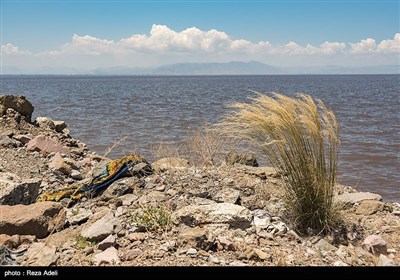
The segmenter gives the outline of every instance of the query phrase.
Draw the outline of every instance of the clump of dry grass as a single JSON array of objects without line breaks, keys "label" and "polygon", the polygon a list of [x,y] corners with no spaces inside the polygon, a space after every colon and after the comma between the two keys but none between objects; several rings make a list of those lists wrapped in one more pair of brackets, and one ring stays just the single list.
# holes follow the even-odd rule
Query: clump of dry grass
[{"label": "clump of dry grass", "polygon": [[336,118],[332,111],[328,110],[320,99],[316,102],[308,95],[302,94],[295,98],[291,98],[280,94],[274,93],[270,96],[258,93],[257,97],[253,98],[251,104],[241,103],[232,104],[235,114],[226,117],[221,124],[225,131],[233,136],[246,139],[260,148],[271,164],[283,174],[287,193],[287,207],[297,229],[305,233],[310,229],[318,231],[324,231],[332,229],[337,220],[337,213],[333,204],[333,188],[336,180],[338,155],[339,136],[339,130]]},{"label": "clump of dry grass", "polygon": [[205,125],[202,127],[187,131],[185,139],[181,144],[167,144],[161,141],[158,146],[153,148],[153,154],[156,159],[172,157],[170,158],[184,158],[194,165],[209,166],[214,166],[219,164],[224,161],[225,157],[228,152],[238,150],[240,143],[235,139],[219,132],[219,131],[209,125]]},{"label": "clump of dry grass", "polygon": [[160,232],[164,232],[170,229],[172,225],[171,214],[168,210],[162,207],[148,206],[147,207],[141,206],[139,213],[132,213],[132,220],[135,225],[148,231]]}]

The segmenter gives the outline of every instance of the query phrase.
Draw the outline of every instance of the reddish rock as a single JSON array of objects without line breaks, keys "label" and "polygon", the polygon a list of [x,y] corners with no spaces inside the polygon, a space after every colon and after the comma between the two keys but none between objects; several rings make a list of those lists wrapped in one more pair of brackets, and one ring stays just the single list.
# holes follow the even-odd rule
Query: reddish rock
[{"label": "reddish rock", "polygon": [[385,254],[386,256],[387,252],[387,244],[386,242],[381,236],[377,235],[369,235],[371,236],[366,237],[363,243],[362,244],[365,250],[369,251],[370,252],[375,255]]},{"label": "reddish rock", "polygon": [[59,143],[51,139],[50,139],[43,135],[40,135],[35,137],[35,138],[28,142],[27,149],[30,151],[37,151],[41,152],[46,155],[52,152],[59,153],[64,153],[68,154],[69,153],[67,148],[63,146]]},{"label": "reddish rock", "polygon": [[119,262],[120,260],[117,249],[116,249],[113,247],[109,247],[109,248],[102,252],[94,256],[94,257],[93,261],[95,265],[106,264],[115,264]]},{"label": "reddish rock", "polygon": [[0,96],[0,115],[2,115],[6,114],[8,108],[9,109],[10,108],[21,114],[23,116],[30,122],[31,121],[31,117],[34,110],[34,108],[32,104],[27,100],[26,100],[25,96],[24,96],[2,95],[4,96]]},{"label": "reddish rock", "polygon": [[10,248],[16,248],[20,246],[22,244],[30,244],[36,241],[37,241],[36,237],[32,235],[18,235],[16,234],[11,236],[6,234],[0,234],[0,245],[3,246]]},{"label": "reddish rock", "polygon": [[[12,206],[4,205],[0,205],[0,232],[9,235],[19,234],[24,235],[33,235],[39,238],[43,238],[54,228],[56,220],[55,219],[63,208],[60,203],[50,202],[41,202],[28,205],[21,205],[21,204]],[[61,220],[60,225],[65,224]]]},{"label": "reddish rock", "polygon": [[137,248],[129,250],[124,254],[124,258],[127,262],[128,261],[132,260],[140,256],[143,252],[141,249]]},{"label": "reddish rock", "polygon": [[49,167],[54,170],[57,170],[61,172],[66,175],[70,175],[71,174],[73,169],[77,169],[77,167],[75,163],[72,159],[68,158],[63,158],[60,153],[56,153],[51,160],[49,164]]}]

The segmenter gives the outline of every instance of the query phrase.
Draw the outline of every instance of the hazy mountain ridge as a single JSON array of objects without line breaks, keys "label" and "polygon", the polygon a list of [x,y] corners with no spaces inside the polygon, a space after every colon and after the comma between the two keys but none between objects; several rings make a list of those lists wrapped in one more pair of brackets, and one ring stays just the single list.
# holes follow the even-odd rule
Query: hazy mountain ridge
[{"label": "hazy mountain ridge", "polygon": [[263,63],[255,61],[244,62],[238,61],[232,61],[223,63],[182,63],[170,64],[152,68],[119,66],[99,68],[92,70],[84,70],[67,67],[59,67],[55,68],[49,67],[44,67],[36,69],[23,69],[16,67],[10,67],[4,66],[1,73],[6,74],[26,75],[33,74],[90,75],[264,75],[307,74],[400,74],[400,65],[377,65],[361,67],[349,67],[333,65],[321,66],[276,67]]}]

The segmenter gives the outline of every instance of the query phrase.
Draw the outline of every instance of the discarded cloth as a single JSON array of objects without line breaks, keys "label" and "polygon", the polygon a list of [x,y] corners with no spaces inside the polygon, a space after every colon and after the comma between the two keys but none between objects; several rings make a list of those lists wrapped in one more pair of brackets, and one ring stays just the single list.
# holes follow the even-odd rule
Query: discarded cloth
[{"label": "discarded cloth", "polygon": [[0,266],[14,266],[18,265],[18,258],[20,257],[27,252],[27,248],[23,248],[18,250],[12,251],[14,250],[9,250],[9,249],[1,245],[0,246]]},{"label": "discarded cloth", "polygon": [[70,185],[56,191],[41,194],[37,199],[36,202],[47,201],[60,201],[68,197],[73,202],[74,202],[89,194],[93,194],[97,190],[107,187],[116,180],[129,174],[143,176],[150,175],[153,171],[151,165],[143,158],[137,155],[132,154],[123,157],[119,159],[113,160],[97,168],[96,172],[92,173],[89,183],[81,183]]}]

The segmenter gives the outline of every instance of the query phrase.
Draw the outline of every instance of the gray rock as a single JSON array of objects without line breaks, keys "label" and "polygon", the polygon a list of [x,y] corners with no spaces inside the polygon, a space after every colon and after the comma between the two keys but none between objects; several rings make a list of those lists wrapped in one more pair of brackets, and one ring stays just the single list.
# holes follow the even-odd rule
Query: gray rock
[{"label": "gray rock", "polygon": [[219,264],[221,261],[216,257],[212,255],[209,255],[207,259],[207,261],[217,264]]},{"label": "gray rock", "polygon": [[168,170],[181,170],[186,168],[190,166],[190,162],[185,159],[173,157],[169,157],[167,158],[163,158],[159,160],[158,160],[152,164],[153,169],[157,172],[164,172]]},{"label": "gray rock", "polygon": [[358,192],[354,193],[345,193],[334,197],[334,201],[338,204],[342,204],[347,205],[345,204],[353,205],[356,203],[360,203],[361,201],[368,200],[374,200],[381,201],[382,197],[378,194],[367,192]]},{"label": "gray rock", "polygon": [[182,208],[173,213],[174,219],[179,222],[188,225],[197,225],[215,223],[219,223],[228,224],[232,227],[237,228],[246,228],[250,227],[252,219],[252,212],[245,207],[229,203],[215,203],[217,204],[199,205],[190,205]]},{"label": "gray rock", "polygon": [[51,119],[47,117],[37,117],[35,121],[38,126],[42,128],[47,129],[53,130],[55,129],[55,125],[52,119]]},{"label": "gray rock", "polygon": [[111,247],[115,246],[116,242],[116,237],[113,235],[109,235],[109,236],[100,242],[97,247],[98,247],[98,249],[103,251],[110,247]]},{"label": "gray rock", "polygon": [[89,241],[101,241],[108,236],[112,234],[115,227],[118,223],[118,220],[114,218],[114,214],[113,213],[109,213],[98,220],[91,225],[87,227],[81,232],[81,236],[85,238]]},{"label": "gray rock", "polygon": [[77,170],[72,170],[70,174],[71,175],[69,176],[75,180],[81,180],[82,178],[82,174]]},{"label": "gray rock", "polygon": [[88,220],[91,215],[93,214],[91,210],[90,209],[82,208],[77,208],[79,209],[74,208],[72,209],[68,209],[66,213],[66,219],[69,223],[71,225],[79,224],[84,222]]},{"label": "gray rock", "polygon": [[206,250],[214,245],[214,239],[210,238],[209,237],[209,233],[207,229],[199,227],[194,227],[196,228],[189,228],[182,230],[179,234],[179,240],[185,244],[189,245],[190,246],[200,248]]},{"label": "gray rock", "polygon": [[147,234],[142,232],[132,232],[134,233],[130,233],[127,237],[129,240],[133,242],[134,241],[143,241],[147,238]]},{"label": "gray rock", "polygon": [[127,194],[128,192],[132,192],[133,189],[140,184],[139,179],[136,177],[127,177],[129,178],[124,178],[116,181],[111,184],[103,193],[103,196],[111,198],[112,197],[118,197]]},{"label": "gray rock", "polygon": [[229,165],[233,165],[236,163],[249,166],[257,167],[259,166],[255,156],[253,153],[243,152],[244,153],[230,152],[226,155],[225,160],[226,164]]},{"label": "gray rock", "polygon": [[240,195],[240,191],[235,189],[229,188],[225,188],[217,193],[214,197],[214,200],[218,202],[223,202],[232,203],[234,204],[238,202]]},{"label": "gray rock", "polygon": [[28,250],[25,256],[26,261],[22,265],[29,266],[49,266],[56,263],[56,262],[59,257],[59,256],[56,252],[56,248],[47,246],[45,243],[33,243],[28,249]]},{"label": "gray rock", "polygon": [[11,108],[18,112],[26,118],[29,123],[31,121],[31,117],[34,110],[34,108],[30,102],[24,97],[26,96],[15,96],[7,94],[7,95],[0,96],[0,116],[4,115],[7,111],[7,109]]},{"label": "gray rock", "polygon": [[156,191],[152,191],[148,193],[148,194],[141,197],[136,201],[140,204],[157,203],[159,203],[165,201],[168,199],[167,195],[162,192]]},{"label": "gray rock", "polygon": [[138,199],[138,196],[137,196],[133,194],[126,194],[122,196],[120,196],[120,197],[123,206],[128,206],[132,204],[132,203]]},{"label": "gray rock", "polygon": [[58,132],[63,132],[64,128],[65,130],[67,126],[65,122],[63,121],[53,121],[54,125],[54,129]]},{"label": "gray rock", "polygon": [[386,256],[382,254],[380,254],[378,261],[377,266],[398,266],[398,264],[393,260]]},{"label": "gray rock", "polygon": [[113,247],[109,247],[104,251],[94,256],[93,262],[95,265],[106,264],[116,264],[120,262],[120,259],[118,255],[118,251],[117,249]]},{"label": "gray rock", "polygon": [[256,248],[254,248],[253,251],[257,256],[260,260],[266,260],[270,258],[270,255],[269,254],[265,252],[260,249]]},{"label": "gray rock", "polygon": [[320,239],[315,245],[315,248],[319,250],[319,251],[328,252],[333,251],[337,251],[338,249],[338,248],[332,245],[325,240],[324,239]]},{"label": "gray rock", "polygon": [[128,261],[132,260],[140,256],[143,252],[141,249],[137,248],[129,250],[125,253],[124,258],[127,262]]},{"label": "gray rock", "polygon": [[21,182],[20,178],[16,175],[11,173],[0,173],[0,191],[1,189],[0,198],[0,205],[12,205],[23,204],[27,205],[35,202],[39,192],[41,181],[35,179],[23,181]]},{"label": "gray rock", "polygon": [[159,249],[160,250],[168,252],[169,251],[175,251],[176,247],[176,242],[173,240],[168,240],[160,246]]},{"label": "gray rock", "polygon": [[9,137],[5,135],[0,135],[0,147],[9,148],[16,148],[22,146],[22,143]]},{"label": "gray rock", "polygon": [[377,235],[371,235],[367,237],[366,237],[363,242],[362,245],[364,249],[375,255],[384,254],[386,255],[387,253],[387,244],[386,242],[381,236]]},{"label": "gray rock", "polygon": [[34,137],[30,134],[26,134],[28,135],[14,135],[13,138],[18,141],[24,145],[28,143],[28,142],[33,139],[31,138]]},{"label": "gray rock", "polygon": [[360,204],[356,209],[355,213],[359,215],[372,215],[384,209],[384,203],[379,201],[371,200],[365,200],[360,203]]},{"label": "gray rock", "polygon": [[268,177],[279,177],[279,174],[275,168],[271,167],[258,167],[248,166],[235,163],[237,164],[233,165],[239,170],[241,170],[245,172],[247,174],[256,176],[262,179],[266,179]]},{"label": "gray rock", "polygon": [[196,255],[197,254],[197,250],[195,248],[191,248],[187,250],[186,254],[189,255]]},{"label": "gray rock", "polygon": [[219,246],[223,247],[218,249],[224,250],[231,251],[236,251],[236,247],[233,243],[232,241],[227,238],[223,236],[218,236],[217,240],[218,248]]}]

